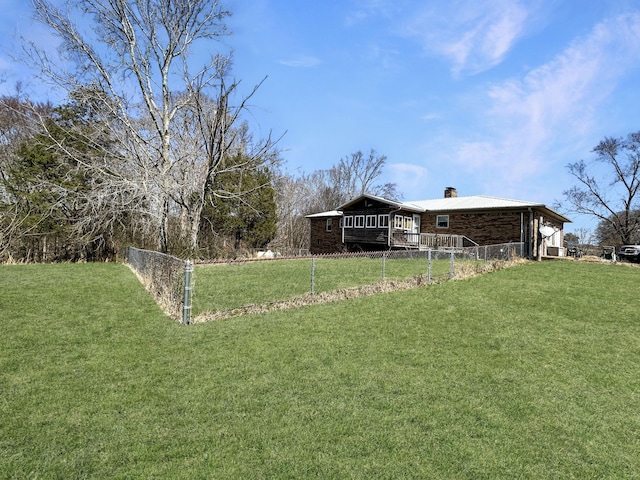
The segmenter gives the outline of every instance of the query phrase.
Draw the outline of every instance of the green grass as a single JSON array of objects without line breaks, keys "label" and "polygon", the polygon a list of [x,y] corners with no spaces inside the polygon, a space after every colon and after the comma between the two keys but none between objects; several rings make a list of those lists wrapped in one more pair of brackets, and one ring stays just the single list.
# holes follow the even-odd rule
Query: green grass
[{"label": "green grass", "polygon": [[[383,277],[383,265],[381,255],[376,258],[361,257],[353,258],[330,258],[316,257],[313,266],[311,258],[286,260],[231,263],[227,264],[198,265],[194,271],[195,285],[193,299],[193,313],[195,317],[204,312],[237,308],[242,306],[288,300],[311,292],[312,284],[312,269],[314,273],[313,291],[317,294],[347,288],[375,284],[381,282]],[[389,280],[407,279],[419,275],[427,275],[428,269],[427,258],[404,258],[386,259],[384,265],[384,279]],[[448,276],[451,261],[447,260],[432,260],[431,272],[432,278]]]},{"label": "green grass", "polygon": [[640,301],[637,296],[640,268],[564,261],[522,265],[479,277],[407,291],[186,327],[164,317],[127,268],[116,264],[0,266],[0,478],[492,478],[637,478],[640,467]]}]

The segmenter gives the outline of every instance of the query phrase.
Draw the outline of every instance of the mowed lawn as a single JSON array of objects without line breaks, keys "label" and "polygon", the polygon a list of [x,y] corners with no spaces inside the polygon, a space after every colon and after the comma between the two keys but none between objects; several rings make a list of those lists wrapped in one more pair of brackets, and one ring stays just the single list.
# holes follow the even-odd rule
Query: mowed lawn
[{"label": "mowed lawn", "polygon": [[[439,259],[433,259],[430,268],[425,251],[414,258],[390,258],[383,261],[381,254],[375,254],[370,258],[366,256],[345,258],[322,257],[268,261],[238,262],[197,265],[194,272],[193,316],[208,312],[236,308],[248,305],[290,300],[310,293],[312,289],[314,294],[331,292],[336,290],[377,284],[384,280],[397,280],[408,279],[420,275],[426,277],[429,273],[432,280],[448,278],[451,264],[448,254],[441,254]],[[458,259],[456,263],[458,267],[479,262],[467,259]]]},{"label": "mowed lawn", "polygon": [[458,479],[533,478],[637,478],[640,467],[640,269],[629,266],[570,262],[530,263],[478,277],[389,294],[184,327],[166,318],[125,266],[114,264],[0,266],[0,478],[454,478]]}]

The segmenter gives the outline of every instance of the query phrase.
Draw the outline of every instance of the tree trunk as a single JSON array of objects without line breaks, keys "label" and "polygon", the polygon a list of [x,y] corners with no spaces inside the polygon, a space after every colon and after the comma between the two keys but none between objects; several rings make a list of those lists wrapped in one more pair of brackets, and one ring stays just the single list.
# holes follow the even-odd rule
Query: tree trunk
[{"label": "tree trunk", "polygon": [[158,242],[158,248],[160,252],[164,253],[168,253],[168,237],[169,215],[169,200],[165,195],[162,201],[161,214],[159,223]]}]

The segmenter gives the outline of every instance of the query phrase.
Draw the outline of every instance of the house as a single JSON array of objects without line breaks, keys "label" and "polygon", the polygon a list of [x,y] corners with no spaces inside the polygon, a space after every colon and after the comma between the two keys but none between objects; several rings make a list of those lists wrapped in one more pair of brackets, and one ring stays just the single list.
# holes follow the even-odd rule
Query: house
[{"label": "house", "polygon": [[512,200],[487,196],[458,196],[456,188],[446,187],[443,198],[408,202],[400,202],[366,194],[352,200],[332,211],[319,213],[307,216],[311,225],[310,250],[313,254],[331,253],[343,251],[368,251],[394,249],[423,249],[443,247],[458,247],[521,242],[529,256],[563,256],[563,225],[571,220],[543,204],[528,201]]}]

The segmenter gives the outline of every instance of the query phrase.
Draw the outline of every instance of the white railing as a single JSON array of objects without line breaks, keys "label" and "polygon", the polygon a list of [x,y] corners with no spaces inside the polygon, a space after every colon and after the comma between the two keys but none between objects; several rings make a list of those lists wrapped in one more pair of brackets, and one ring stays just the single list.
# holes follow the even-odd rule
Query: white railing
[{"label": "white railing", "polygon": [[[412,233],[398,233],[393,233],[392,240],[392,246],[400,247],[415,248],[422,250],[426,250],[432,248],[460,248],[464,247],[464,241],[466,237],[460,235],[446,234]],[[477,245],[474,241],[467,239],[470,244]]]}]

